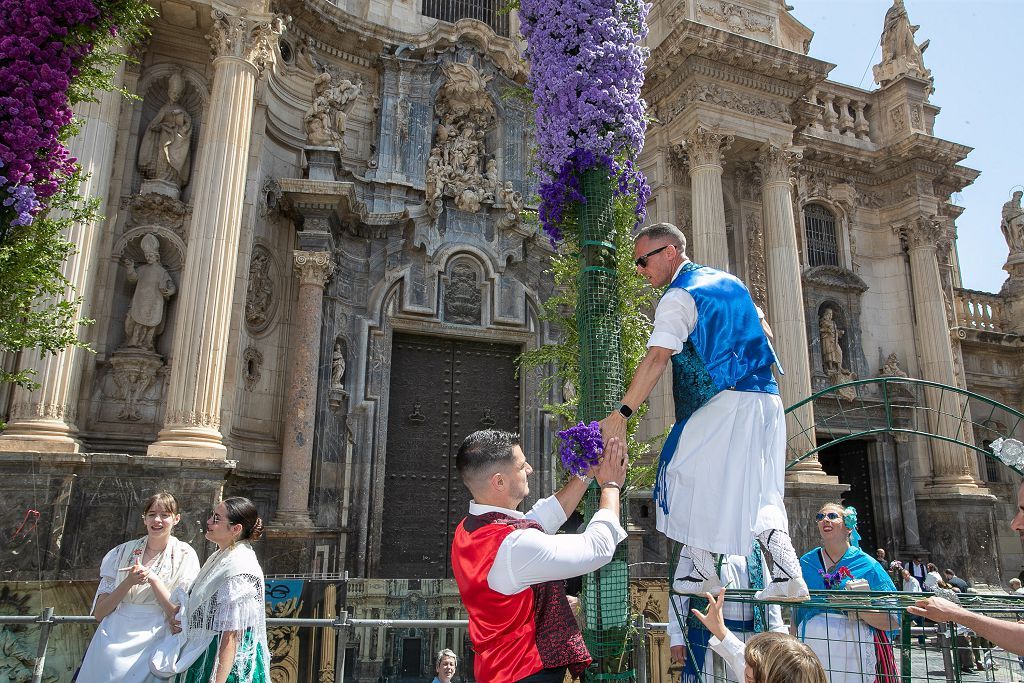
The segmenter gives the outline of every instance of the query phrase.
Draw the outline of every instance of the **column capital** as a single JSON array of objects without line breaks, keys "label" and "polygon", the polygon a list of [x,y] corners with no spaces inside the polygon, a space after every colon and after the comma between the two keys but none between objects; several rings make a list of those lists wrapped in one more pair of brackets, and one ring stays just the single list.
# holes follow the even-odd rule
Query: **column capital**
[{"label": "column capital", "polygon": [[943,250],[950,248],[951,240],[945,219],[933,216],[921,216],[893,226],[893,230],[905,241],[907,248],[912,250],[921,249]]},{"label": "column capital", "polygon": [[254,66],[259,73],[274,60],[274,42],[284,31],[291,18],[283,15],[267,14],[250,15],[244,12],[237,14],[230,14],[215,8],[211,13],[213,24],[210,33],[206,36],[210,44],[214,59],[230,57],[243,60]]},{"label": "column capital", "polygon": [[756,163],[756,167],[760,170],[763,184],[767,184],[775,182],[789,183],[793,172],[802,158],[802,148],[792,147],[769,143],[761,152]]},{"label": "column capital", "polygon": [[686,135],[683,142],[674,146],[673,150],[686,165],[692,170],[701,166],[722,166],[723,162],[722,155],[731,145],[735,139],[734,135],[715,127],[699,124]]},{"label": "column capital", "polygon": [[297,250],[293,254],[293,263],[300,277],[300,285],[312,284],[321,287],[325,285],[332,275],[334,270],[334,263],[331,255],[327,252],[316,252]]}]

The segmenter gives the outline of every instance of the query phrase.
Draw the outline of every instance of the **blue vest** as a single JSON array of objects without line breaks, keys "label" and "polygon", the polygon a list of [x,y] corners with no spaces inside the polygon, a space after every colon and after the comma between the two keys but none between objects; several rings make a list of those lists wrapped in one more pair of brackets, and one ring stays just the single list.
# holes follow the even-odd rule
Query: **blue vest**
[{"label": "blue vest", "polygon": [[667,513],[664,476],[668,464],[674,454],[683,427],[690,416],[720,392],[726,390],[778,394],[778,387],[772,373],[772,365],[779,362],[763,330],[754,304],[746,287],[740,280],[729,273],[687,262],[667,289],[680,288],[688,292],[696,303],[697,323],[680,351],[672,356],[673,390],[676,423],[663,446],[654,495]]}]

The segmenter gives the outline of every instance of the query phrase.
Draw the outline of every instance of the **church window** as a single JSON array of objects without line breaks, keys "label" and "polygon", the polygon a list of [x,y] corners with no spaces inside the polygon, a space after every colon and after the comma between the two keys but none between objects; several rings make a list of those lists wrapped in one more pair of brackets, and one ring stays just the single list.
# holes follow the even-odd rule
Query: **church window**
[{"label": "church window", "polygon": [[465,18],[478,20],[488,25],[500,36],[509,37],[509,12],[503,11],[506,6],[504,0],[423,0],[422,15],[452,23]]},{"label": "church window", "polygon": [[818,204],[809,204],[804,209],[807,259],[810,266],[828,265],[839,266],[837,233],[835,215],[828,209]]}]

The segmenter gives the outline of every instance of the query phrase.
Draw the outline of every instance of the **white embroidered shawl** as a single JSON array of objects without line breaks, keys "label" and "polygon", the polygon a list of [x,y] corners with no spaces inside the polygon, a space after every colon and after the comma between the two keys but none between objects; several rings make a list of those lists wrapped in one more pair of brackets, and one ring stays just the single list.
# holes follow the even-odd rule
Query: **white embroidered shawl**
[{"label": "white embroidered shawl", "polygon": [[[202,666],[212,639],[226,631],[235,632],[237,645],[233,667],[239,683],[252,683],[256,668],[257,657],[261,650],[265,668],[269,667],[270,659],[266,635],[264,576],[255,554],[248,542],[240,542],[212,554],[201,569],[178,613],[183,632],[169,637],[157,647],[151,660],[151,670],[158,676],[166,677],[186,671],[197,662]],[[216,676],[218,655],[214,652],[211,679]]]}]

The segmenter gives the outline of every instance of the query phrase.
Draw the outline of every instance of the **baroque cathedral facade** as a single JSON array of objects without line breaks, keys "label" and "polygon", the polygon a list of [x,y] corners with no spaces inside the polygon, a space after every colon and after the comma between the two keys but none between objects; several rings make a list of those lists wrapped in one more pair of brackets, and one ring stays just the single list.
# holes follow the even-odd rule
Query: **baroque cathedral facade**
[{"label": "baroque cathedral facade", "polygon": [[[154,490],[170,489],[183,506],[179,534],[207,553],[202,537],[207,512],[223,494],[252,497],[270,526],[261,557],[268,575],[351,576],[357,616],[455,617],[459,603],[445,582],[451,535],[469,499],[453,467],[462,437],[485,426],[519,431],[536,474],[535,495],[549,495],[561,477],[550,453],[556,425],[538,395],[542,374],[517,370],[516,356],[556,337],[538,315],[553,286],[546,268],[553,250],[525,213],[533,200],[531,112],[516,15],[492,0],[154,0],[161,16],[118,80],[137,100],[107,94],[78,112],[85,122],[71,149],[88,173],[85,192],[101,199],[103,221],[75,227],[66,273],[81,295],[82,334],[92,347],[42,359],[29,352],[1,359],[9,367],[35,367],[39,390],[5,389],[0,397],[3,528],[16,529],[35,513],[31,534],[5,534],[4,575],[17,582],[93,579],[105,551],[141,531],[138,504]],[[773,325],[785,374],[779,382],[787,406],[853,379],[909,376],[974,392],[1024,410],[1024,223],[1017,198],[1004,209],[1009,279],[1000,294],[963,290],[956,252],[956,193],[979,175],[961,164],[971,148],[933,136],[932,79],[901,0],[883,18],[882,56],[871,91],[828,80],[832,65],[807,55],[813,34],[782,0],[659,0],[651,12],[645,97],[653,117],[640,163],[652,187],[647,222],[670,221],[685,229],[694,261],[728,270],[743,278]],[[820,502],[845,496],[861,508],[871,542],[903,558],[916,553],[993,584],[1021,571],[1024,549],[1006,525],[1016,481],[1010,470],[955,443],[879,431],[801,461],[786,477],[797,543],[816,544],[808,520]],[[352,649],[359,681],[426,666],[433,646],[461,644],[464,631],[451,628],[414,648],[369,631]],[[632,555],[639,563],[666,559],[647,500],[633,499]],[[789,414],[791,437],[847,399],[851,405],[880,399],[869,387],[808,403]],[[671,396],[656,391],[645,429],[653,437],[671,421]],[[902,397],[907,404],[942,401],[923,393]],[[854,428],[871,432],[876,416]]]}]

